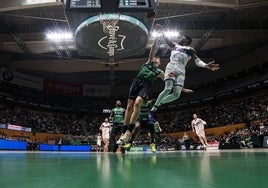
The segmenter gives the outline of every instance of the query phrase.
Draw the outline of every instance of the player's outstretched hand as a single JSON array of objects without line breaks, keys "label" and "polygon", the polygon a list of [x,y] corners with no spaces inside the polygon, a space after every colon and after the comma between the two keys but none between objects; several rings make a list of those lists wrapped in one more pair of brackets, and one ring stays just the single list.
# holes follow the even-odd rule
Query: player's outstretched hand
[{"label": "player's outstretched hand", "polygon": [[207,68],[213,71],[219,70],[220,68],[219,64],[215,64],[215,61],[213,61],[209,62],[206,66],[206,68]]},{"label": "player's outstretched hand", "polygon": [[189,93],[188,94],[195,92],[193,90],[184,88],[183,89],[182,91],[185,93]]}]

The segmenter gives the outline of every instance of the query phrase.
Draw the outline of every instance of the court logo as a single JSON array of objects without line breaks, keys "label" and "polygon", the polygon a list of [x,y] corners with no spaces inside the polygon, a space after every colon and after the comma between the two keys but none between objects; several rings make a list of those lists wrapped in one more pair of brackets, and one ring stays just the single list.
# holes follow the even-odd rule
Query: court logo
[{"label": "court logo", "polygon": [[117,31],[118,31],[120,27],[115,25],[116,26],[110,25],[112,26],[107,26],[108,34],[107,32],[108,36],[103,37],[98,40],[98,46],[106,50],[109,55],[110,56],[114,56],[116,50],[117,51],[124,50],[124,42],[127,36],[123,35],[118,34],[117,36]]}]

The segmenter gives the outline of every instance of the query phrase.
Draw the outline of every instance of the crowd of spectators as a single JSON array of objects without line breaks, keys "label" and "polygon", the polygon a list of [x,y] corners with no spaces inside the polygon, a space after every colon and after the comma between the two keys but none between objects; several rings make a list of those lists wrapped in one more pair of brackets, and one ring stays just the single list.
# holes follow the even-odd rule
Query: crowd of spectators
[{"label": "crowd of spectators", "polygon": [[259,146],[254,146],[254,143],[258,145],[260,145],[263,143],[257,143],[260,141],[254,142],[253,143],[254,139],[259,139],[259,136],[268,136],[268,119],[264,120],[258,121],[253,122],[253,125],[231,132],[227,132],[220,136],[219,140],[221,143],[222,144],[237,144],[239,148],[248,148],[257,147]]},{"label": "crowd of spectators", "polygon": [[3,131],[0,131],[0,139],[6,139],[7,138],[7,134]]},{"label": "crowd of spectators", "polygon": [[76,135],[81,135],[83,134],[82,125],[82,119],[75,115],[71,114],[61,114],[45,112],[29,110],[24,109],[20,108],[13,108],[8,107],[5,105],[0,105],[0,123],[2,124],[6,124],[19,125],[25,127],[31,127],[33,132],[37,132],[58,133]]},{"label": "crowd of spectators", "polygon": [[248,124],[253,121],[259,120],[263,120],[268,118],[268,96],[264,95],[260,95],[262,96],[258,96],[247,98],[241,99],[241,98],[230,101],[224,103],[220,103],[205,105],[201,107],[183,110],[175,112],[162,113],[158,115],[158,120],[159,118],[164,131],[168,133],[170,132],[187,131],[191,130],[191,126],[190,123],[192,119],[192,115],[195,113],[207,122],[206,128],[216,127],[221,126],[229,125],[239,123],[244,123]]},{"label": "crowd of spectators", "polygon": [[[213,103],[187,109],[170,112],[161,112],[157,113],[157,118],[164,132],[166,133],[191,130],[191,126],[190,123],[192,119],[192,114],[196,113],[207,122],[206,128],[220,126],[224,126],[239,123],[246,123],[250,128],[250,122],[258,120],[263,124],[263,128],[267,126],[267,121],[262,121],[268,119],[268,96],[264,95],[257,96],[235,99],[220,103]],[[69,113],[56,113],[32,110],[16,107],[11,107],[4,104],[0,104],[0,124],[7,124],[18,125],[32,128],[33,132],[61,133],[67,136],[63,137],[63,142],[68,143],[74,142],[76,141],[82,143],[90,143],[94,141],[95,137],[99,131],[99,126],[105,117],[109,116],[109,114],[86,114],[80,115]],[[242,137],[250,133],[250,135],[255,133],[259,126],[253,125],[252,128],[244,130],[240,130],[234,133],[228,133],[228,135],[223,135],[223,138],[238,134]],[[165,138],[165,143],[177,142],[171,139]],[[146,142],[146,137],[140,137],[141,142]],[[0,133],[1,138],[5,135]]]}]

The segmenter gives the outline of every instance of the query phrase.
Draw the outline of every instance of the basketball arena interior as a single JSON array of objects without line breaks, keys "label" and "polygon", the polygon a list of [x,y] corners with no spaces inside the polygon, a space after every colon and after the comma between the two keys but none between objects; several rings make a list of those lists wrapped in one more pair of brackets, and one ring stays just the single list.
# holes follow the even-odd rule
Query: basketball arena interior
[{"label": "basketball arena interior", "polygon": [[[268,1],[264,0],[0,0],[0,160],[1,172],[0,187],[7,188],[74,188],[91,187],[95,188],[148,187],[164,188],[183,187],[227,188],[234,187],[245,188],[254,186],[267,187],[268,149]],[[167,41],[178,42],[185,35],[192,37],[191,48],[204,63],[215,62],[221,69],[212,71],[196,66],[194,58],[190,59],[185,68],[185,81],[182,87],[193,90],[192,94],[182,92],[178,99],[160,106],[155,114],[159,127],[157,137],[153,138],[147,129],[142,129],[136,136],[129,151],[125,151],[123,146],[113,150],[116,146],[111,139],[106,142],[102,139],[98,145],[98,136],[104,133],[102,127],[106,117],[110,122],[109,135],[113,132],[114,109],[118,100],[125,111],[129,103],[129,93],[133,80],[151,56],[151,48],[156,48],[155,56],[161,59],[160,68],[164,71],[172,59],[172,49]],[[149,99],[155,102],[164,88],[166,82],[158,78],[152,85],[148,93]],[[193,123],[193,113],[204,122],[204,131],[207,143],[203,143]],[[162,27],[162,34],[157,29],[157,25]],[[152,141],[155,147],[155,152],[151,148]]]}]

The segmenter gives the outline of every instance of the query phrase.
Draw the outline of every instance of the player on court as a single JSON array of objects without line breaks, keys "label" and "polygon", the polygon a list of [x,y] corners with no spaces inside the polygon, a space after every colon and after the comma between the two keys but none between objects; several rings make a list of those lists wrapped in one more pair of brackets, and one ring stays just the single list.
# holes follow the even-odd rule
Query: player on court
[{"label": "player on court", "polygon": [[159,122],[157,121],[153,123],[153,127],[154,131],[153,132],[153,136],[152,134],[151,136],[149,132],[149,136],[153,138],[154,139],[154,143],[156,144],[160,143],[160,134],[162,131],[162,129]]},{"label": "player on court", "polygon": [[159,29],[162,33],[164,39],[171,49],[170,61],[167,65],[165,71],[165,87],[163,91],[159,95],[152,109],[149,117],[151,121],[156,121],[154,116],[154,112],[156,112],[158,107],[164,104],[177,100],[180,96],[181,92],[183,89],[185,77],[185,68],[189,60],[192,59],[194,60],[196,65],[199,67],[205,68],[214,71],[218,70],[220,68],[219,65],[214,63],[214,61],[210,62],[207,64],[202,61],[196,54],[195,49],[189,46],[192,41],[191,37],[185,35],[181,37],[180,41],[178,44],[172,41],[163,34],[163,27],[158,24]]},{"label": "player on court", "polygon": [[[134,129],[133,129],[131,137],[128,142],[122,147],[129,152],[132,146],[132,143],[140,128],[141,129],[146,129],[148,132],[149,137],[150,135],[150,143],[149,147],[154,154],[156,151],[156,140],[160,140],[160,132],[162,132],[162,130],[158,121],[154,122],[151,122],[149,119],[149,115],[150,109],[152,105],[152,100],[149,100],[148,94],[144,99],[142,104],[140,108],[140,112]],[[187,92],[191,91],[192,93],[192,90],[188,89],[183,89],[183,91]]]},{"label": "player on court", "polygon": [[109,141],[111,128],[108,118],[105,118],[105,120],[100,126],[99,130],[103,131],[102,132],[102,137],[104,144],[104,152],[108,152]]},{"label": "player on court", "polygon": [[100,132],[97,136],[97,144],[96,151],[99,152],[101,151],[101,146],[102,138]]},{"label": "player on court", "polygon": [[154,125],[153,123],[149,121],[148,117],[152,104],[152,100],[149,100],[148,94],[144,99],[142,104],[140,108],[140,111],[139,116],[135,125],[135,128],[133,129],[131,137],[128,143],[126,143],[123,147],[125,150],[130,151],[133,141],[135,138],[140,129],[145,129],[149,131],[150,135],[152,135],[152,137],[150,137],[150,148],[153,153],[157,152],[156,151],[155,145],[154,142]]},{"label": "player on court", "polygon": [[164,77],[164,72],[159,67],[161,63],[159,58],[155,57],[157,51],[156,42],[155,40],[154,43],[152,47],[151,48],[147,62],[140,67],[137,77],[133,80],[132,84],[129,91],[127,106],[124,119],[124,133],[117,142],[117,144],[123,144],[128,142],[131,136],[131,133],[135,126],[135,124],[139,115],[140,111],[141,104],[142,104],[144,99],[148,93],[155,80],[160,77],[163,81]]},{"label": "player on court", "polygon": [[208,145],[204,129],[204,125],[206,125],[206,122],[203,120],[199,118],[198,118],[197,114],[193,114],[193,119],[191,123],[193,133],[194,132],[196,132],[196,134],[198,137],[204,148],[206,149]]},{"label": "player on court", "polygon": [[111,118],[113,123],[110,138],[110,146],[112,146],[112,151],[115,153],[118,147],[116,143],[116,140],[119,139],[119,138],[122,133],[123,126],[124,120],[125,109],[121,107],[121,101],[119,100],[117,100],[115,106],[115,108],[113,108],[109,118],[110,120]]}]

